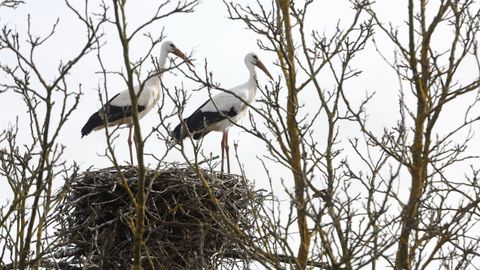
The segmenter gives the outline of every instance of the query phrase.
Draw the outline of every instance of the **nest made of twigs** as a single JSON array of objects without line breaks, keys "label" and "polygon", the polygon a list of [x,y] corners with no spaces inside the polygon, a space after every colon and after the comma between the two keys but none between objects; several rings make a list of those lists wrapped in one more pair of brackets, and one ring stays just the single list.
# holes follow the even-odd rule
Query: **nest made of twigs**
[{"label": "nest made of twigs", "polygon": [[[219,219],[219,209],[212,201],[207,188],[200,180],[197,173],[189,168],[173,167],[160,171],[148,170],[146,175],[147,205],[145,219],[144,247],[142,263],[145,269],[197,269],[214,268],[223,254],[227,254],[237,249],[232,238],[231,233],[225,225],[225,220]],[[64,221],[59,232],[66,243],[61,251],[57,252],[57,257],[63,257],[72,265],[79,265],[84,269],[129,269],[133,262],[132,252],[134,235],[130,225],[135,215],[135,210],[120,177],[120,173],[115,167],[82,173],[72,181],[60,214]],[[252,191],[252,187],[240,176],[201,171],[223,210],[223,217],[227,217],[231,223],[246,229],[253,223],[249,210],[258,194]],[[134,195],[137,191],[138,168],[133,167],[122,167],[121,172]]]}]

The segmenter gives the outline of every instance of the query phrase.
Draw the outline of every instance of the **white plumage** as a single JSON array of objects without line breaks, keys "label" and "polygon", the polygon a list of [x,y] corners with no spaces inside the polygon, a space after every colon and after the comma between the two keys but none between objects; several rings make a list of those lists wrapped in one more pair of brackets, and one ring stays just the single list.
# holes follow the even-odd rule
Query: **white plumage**
[{"label": "white plumage", "polygon": [[[126,89],[113,97],[99,110],[91,115],[81,131],[82,137],[87,135],[92,131],[104,128],[106,123],[108,126],[121,125],[129,125],[129,135],[128,140],[130,152],[130,156],[132,156],[131,147],[132,142],[131,138],[132,120],[131,100],[128,89]],[[138,109],[138,118],[140,119],[148,113],[155,105],[161,97],[161,92],[162,88],[161,83],[161,76],[165,66],[168,54],[172,53],[184,59],[188,64],[193,65],[180,50],[171,41],[167,41],[162,44],[159,59],[158,67],[160,74],[157,76],[153,76],[146,81],[142,91],[137,99]],[[134,91],[138,95],[140,87],[135,85]]]},{"label": "white plumage", "polygon": [[[138,106],[143,107],[141,111],[139,110],[138,118],[140,119],[144,116],[153,108],[154,108],[158,101],[160,101],[161,95],[161,79],[160,81],[161,73],[159,76],[155,76],[149,79],[145,84],[142,92],[138,98],[137,101]],[[131,101],[128,89],[121,92],[114,98],[109,101],[109,105],[113,106],[122,107],[131,107]],[[121,124],[126,124],[131,125],[131,116],[126,117],[119,119],[125,121]],[[135,94],[139,95],[138,94],[140,88],[138,85],[134,87]],[[110,126],[116,125],[118,123],[110,122],[107,124]],[[93,128],[96,130],[103,128],[103,125]]]},{"label": "white plumage", "polygon": [[260,67],[272,80],[273,78],[255,53],[250,53],[245,56],[245,64],[249,72],[249,78],[247,82],[241,85],[215,95],[202,105],[189,117],[185,119],[174,129],[173,136],[179,142],[191,134],[194,139],[200,139],[211,131],[221,131],[223,134],[221,145],[222,151],[222,157],[221,170],[223,171],[224,150],[227,155],[227,164],[228,172],[230,173],[229,151],[228,140],[228,129],[246,113],[250,105],[254,100],[257,88],[257,77],[255,67]]}]

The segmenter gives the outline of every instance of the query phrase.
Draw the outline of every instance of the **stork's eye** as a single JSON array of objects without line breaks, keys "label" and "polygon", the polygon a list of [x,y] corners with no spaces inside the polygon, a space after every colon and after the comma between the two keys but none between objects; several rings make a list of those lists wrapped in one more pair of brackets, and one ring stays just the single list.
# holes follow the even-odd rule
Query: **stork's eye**
[{"label": "stork's eye", "polygon": [[256,60],[258,60],[258,57],[255,55],[252,57]]},{"label": "stork's eye", "polygon": [[175,48],[175,45],[174,44],[170,44],[171,49],[172,48]]}]

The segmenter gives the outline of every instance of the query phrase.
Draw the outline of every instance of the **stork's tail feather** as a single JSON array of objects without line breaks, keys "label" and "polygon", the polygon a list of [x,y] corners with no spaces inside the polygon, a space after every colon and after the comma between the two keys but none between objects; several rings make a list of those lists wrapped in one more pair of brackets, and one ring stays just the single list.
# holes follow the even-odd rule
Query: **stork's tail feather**
[{"label": "stork's tail feather", "polygon": [[181,123],[176,126],[171,135],[172,137],[172,142],[176,144],[179,143],[180,143],[188,136],[188,132],[187,131],[184,127],[184,121],[185,121],[184,119]]},{"label": "stork's tail feather", "polygon": [[97,127],[103,124],[102,118],[100,116],[99,112],[95,112],[97,113],[92,114],[85,125],[83,127],[81,130],[82,138],[87,135],[93,130]]},{"label": "stork's tail feather", "polygon": [[172,136],[172,140],[174,144],[180,143],[191,134],[193,135],[193,139],[198,140],[202,138],[204,136],[210,131],[208,131],[203,130],[204,126],[199,126],[198,123],[196,125],[193,121],[192,122],[190,117],[185,119],[182,122],[176,126],[171,135]]}]

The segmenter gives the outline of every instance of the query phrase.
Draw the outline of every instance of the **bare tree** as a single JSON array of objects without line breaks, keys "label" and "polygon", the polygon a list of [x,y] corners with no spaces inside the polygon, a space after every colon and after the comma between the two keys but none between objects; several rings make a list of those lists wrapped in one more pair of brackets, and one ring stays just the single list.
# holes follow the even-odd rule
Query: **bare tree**
[{"label": "bare tree", "polygon": [[[283,215],[276,224],[272,253],[280,252],[290,257],[296,269],[304,269],[314,261],[326,268],[338,269],[344,266],[348,269],[352,269],[368,262],[368,254],[356,252],[361,248],[360,242],[370,242],[374,235],[362,233],[363,228],[356,234],[360,238],[353,242],[353,234],[346,234],[351,228],[348,221],[357,218],[356,211],[348,206],[354,199],[348,195],[349,186],[341,183],[348,178],[343,172],[347,170],[346,163],[342,161],[336,161],[340,150],[336,148],[340,123],[351,118],[351,114],[341,108],[344,83],[359,73],[351,69],[350,62],[356,53],[363,50],[372,33],[372,25],[370,21],[360,19],[366,13],[364,5],[354,3],[352,20],[345,29],[338,29],[330,38],[314,31],[310,37],[305,31],[305,21],[308,16],[314,16],[308,12],[314,1],[308,1],[298,6],[292,1],[273,1],[269,4],[259,2],[256,8],[226,1],[230,19],[242,21],[250,29],[259,35],[259,47],[266,51],[273,52],[277,57],[282,76],[280,81],[262,90],[261,102],[265,107],[256,111],[263,120],[269,132],[262,132],[252,123],[254,128],[249,131],[267,144],[271,157],[291,171],[294,185],[294,192],[287,191],[292,203],[288,216],[283,208]],[[333,75],[338,75],[335,89],[326,90],[321,84],[318,77],[320,73],[330,69]],[[319,148],[318,129],[324,115],[327,122],[326,136],[321,135],[325,140],[326,149]],[[303,106],[299,96],[306,92],[315,95],[318,106]],[[287,240],[292,229],[299,232],[298,244]],[[347,196],[341,199],[335,195],[338,189]],[[287,91],[286,101],[281,100],[281,91]],[[316,174],[322,175],[322,181],[313,181]]]},{"label": "bare tree", "polygon": [[[411,180],[408,201],[403,203],[404,207],[399,222],[401,227],[395,261],[395,268],[400,269],[425,268],[435,264],[451,267],[465,268],[471,259],[479,254],[470,250],[478,248],[478,236],[472,232],[478,227],[475,210],[479,205],[478,184],[470,180],[477,174],[478,168],[472,167],[471,177],[467,171],[458,176],[449,174],[478,160],[478,154],[469,150],[476,122],[480,119],[478,113],[474,108],[478,106],[479,80],[480,69],[466,68],[474,76],[461,76],[461,68],[474,58],[478,64],[479,8],[475,6],[473,1],[441,1],[437,3],[410,0],[408,4],[407,24],[408,28],[408,39],[403,40],[394,26],[389,26],[380,20],[374,6],[369,6],[368,12],[382,33],[386,35],[395,46],[396,60],[388,62],[398,76],[401,90],[400,103],[401,114],[398,126],[392,130],[387,130],[380,140],[365,128],[365,122],[357,118],[362,128],[372,142],[373,146],[379,147],[385,154],[398,161],[402,167],[407,169]],[[453,113],[449,107],[452,103],[465,100],[465,96],[474,100],[460,107],[454,113],[462,116],[450,122],[448,128],[440,128],[439,123],[444,119],[453,118],[449,114]],[[448,45],[445,50],[435,42],[435,36],[446,29],[448,32],[444,34]],[[411,105],[407,100],[408,92],[416,100]],[[430,9],[433,13],[427,14]]]},{"label": "bare tree", "polygon": [[[261,88],[260,106],[252,106],[251,128],[239,126],[268,145],[269,157],[292,171],[294,191],[286,190],[291,200],[290,214],[281,209],[284,218],[277,218],[269,207],[263,210],[268,219],[256,229],[271,240],[264,249],[273,254],[283,253],[300,269],[305,269],[312,260],[323,263],[324,267],[335,269],[356,269],[364,266],[379,267],[389,265],[398,269],[425,268],[430,266],[467,267],[479,244],[475,230],[478,226],[475,210],[478,206],[478,184],[475,180],[479,170],[473,165],[478,156],[468,148],[479,117],[475,108],[478,100],[479,78],[477,40],[479,11],[471,1],[443,1],[438,4],[410,1],[408,5],[408,41],[403,41],[399,32],[399,27],[382,22],[374,5],[366,1],[351,1],[352,15],[349,23],[339,24],[333,34],[327,35],[313,30],[310,35],[304,32],[312,26],[305,25],[313,12],[314,1],[300,3],[279,0],[268,3],[258,2],[255,6],[225,1],[231,19],[241,21],[249,29],[257,34],[259,47],[276,55],[282,75],[279,82]],[[376,45],[373,32],[376,27],[380,30],[377,35],[386,34],[397,48],[394,61],[387,61],[399,79],[400,112],[398,125],[379,136],[367,127],[367,111],[372,95],[355,107],[348,97],[348,82],[362,73],[352,65],[354,57],[366,48],[370,39]],[[445,131],[436,127],[439,120],[448,118],[446,106],[468,95],[473,102],[461,107],[463,117],[456,119],[458,124],[450,123],[451,130]],[[432,37],[441,27],[451,29],[450,46],[446,51],[437,49]],[[351,122],[358,123],[362,132],[355,139],[342,140],[341,127]],[[476,74],[465,79],[458,72],[468,61],[477,63]],[[301,94],[312,96],[312,92],[318,97],[317,107],[298,100]],[[461,181],[461,175],[449,176],[451,172],[472,164],[471,172]],[[406,172],[411,176],[411,185],[407,191],[400,183]],[[271,257],[268,261],[263,254],[258,258],[278,267],[281,256]],[[324,83],[320,78],[325,72],[333,79],[334,87]],[[349,164],[356,160],[363,163],[364,168],[357,170]],[[288,241],[293,228],[299,233],[297,241]],[[355,156],[346,156],[344,150],[349,144]],[[382,55],[387,54],[381,46],[370,46]],[[417,102],[409,105],[408,93],[412,93]],[[203,84],[211,87],[211,78],[204,78]],[[327,127],[321,134],[318,127],[323,124]],[[427,17],[426,9],[437,11]],[[286,91],[286,99],[282,101],[281,91]],[[402,198],[405,193],[410,194],[407,202]],[[259,119],[263,119],[263,126],[259,128]]]},{"label": "bare tree", "polygon": [[[160,4],[155,14],[149,20],[132,30],[127,30],[126,1],[113,0],[114,18],[113,22],[117,29],[119,38],[123,51],[123,57],[125,68],[125,74],[121,74],[127,86],[131,101],[132,119],[134,130],[137,164],[138,168],[137,191],[134,198],[127,183],[127,179],[122,176],[122,182],[131,195],[132,204],[135,208],[135,216],[132,218],[131,227],[134,237],[134,247],[133,251],[134,265],[134,269],[142,269],[143,241],[145,225],[145,215],[148,189],[156,175],[146,180],[146,169],[144,159],[144,141],[140,127],[138,107],[138,97],[142,92],[147,80],[153,76],[159,76],[163,70],[157,70],[148,75],[146,80],[141,80],[138,76],[144,62],[149,58],[151,50],[163,39],[163,35],[156,39],[151,39],[152,43],[151,47],[146,56],[143,57],[136,61],[131,60],[129,46],[133,39],[147,27],[160,20],[177,13],[183,13],[192,12],[198,2],[196,0],[190,1],[179,1],[174,7],[167,11],[164,11],[169,3],[168,1]],[[110,143],[109,148],[114,164],[118,169],[119,165],[115,158]],[[137,92],[135,90],[135,84],[139,82],[139,88]],[[161,119],[159,126],[163,124],[164,119]],[[160,161],[157,170],[161,165]]]},{"label": "bare tree", "polygon": [[[59,62],[56,74],[52,79],[35,60],[38,49],[55,37],[58,22],[52,26],[50,33],[43,37],[39,37],[31,29],[32,20],[28,17],[28,33],[18,33],[6,26],[2,28],[0,35],[0,52],[12,56],[16,63],[8,64],[0,63],[1,71],[9,79],[1,84],[2,90],[14,93],[22,100],[27,112],[29,121],[29,142],[18,141],[19,126],[17,125],[2,131],[0,138],[2,145],[0,160],[1,164],[0,175],[7,181],[13,200],[1,208],[0,228],[2,241],[2,263],[10,261],[9,268],[37,268],[44,263],[42,258],[51,253],[51,249],[57,245],[57,237],[47,229],[55,220],[55,216],[51,216],[52,210],[57,205],[62,203],[62,191],[55,192],[55,179],[67,179],[75,175],[78,169],[76,165],[66,161],[63,155],[65,146],[59,144],[57,140],[66,122],[77,107],[82,92],[79,86],[76,90],[68,81],[69,73],[76,64],[94,49],[98,38],[101,37],[100,28],[104,22],[104,16],[100,14],[100,19],[94,23],[87,17],[73,8],[66,2],[71,11],[85,27],[85,37],[79,50],[72,53],[72,57]],[[88,8],[88,1],[84,7]]]},{"label": "bare tree", "polygon": [[[145,241],[147,204],[154,180],[166,169],[165,156],[173,149],[180,150],[186,164],[192,168],[215,209],[210,214],[238,249],[224,256],[244,261],[227,265],[241,270],[254,260],[266,269],[307,268],[339,269],[382,268],[409,269],[467,269],[480,257],[479,210],[480,196],[478,154],[472,146],[477,137],[479,114],[480,60],[478,54],[479,9],[472,0],[408,1],[404,25],[396,25],[383,19],[381,10],[372,1],[350,0],[349,18],[339,18],[332,31],[322,32],[323,26],[314,24],[316,12],[323,4],[314,0],[298,1],[285,0],[257,1],[253,5],[224,0],[228,17],[243,24],[258,37],[258,45],[264,54],[273,55],[279,76],[273,81],[258,88],[257,102],[250,106],[248,125],[231,124],[254,137],[269,150],[260,157],[273,193],[261,206],[252,196],[250,206],[253,223],[249,228],[242,227],[234,220],[209,184],[205,171],[216,170],[216,158],[202,150],[202,142],[189,138],[182,144],[172,145],[169,122],[181,120],[190,94],[181,86],[164,86],[158,112],[158,125],[144,135],[141,131],[137,107],[138,97],[148,80],[172,69],[190,79],[196,91],[228,91],[214,79],[206,60],[203,73],[178,68],[184,63],[174,62],[165,70],[157,70],[154,52],[165,35],[148,33],[148,27],[173,14],[192,12],[198,1],[161,2],[151,16],[137,26],[129,24],[126,1],[112,0],[111,5],[102,2],[100,12],[80,11],[65,3],[86,28],[86,41],[80,52],[68,61],[63,61],[54,80],[47,80],[33,59],[37,48],[55,36],[56,25],[46,38],[36,38],[30,31],[26,34],[28,51],[25,55],[19,33],[5,27],[0,36],[0,53],[9,53],[17,59],[14,65],[0,64],[9,81],[0,84],[0,91],[14,92],[22,98],[29,112],[31,143],[25,146],[17,140],[17,125],[0,132],[0,174],[8,183],[15,199],[1,207],[0,234],[7,242],[1,246],[2,267],[15,268],[62,267],[45,259],[61,243],[48,229],[56,220],[51,211],[62,202],[64,189],[53,192],[55,177],[74,178],[79,169],[62,158],[63,147],[56,142],[61,129],[78,103],[82,89],[72,91],[67,79],[72,67],[87,53],[96,52],[103,83],[98,89],[101,104],[105,104],[110,90],[106,82],[109,75],[121,76],[130,95],[136,146],[134,171],[138,174],[136,181],[129,180],[116,153],[114,145],[119,127],[105,128],[106,155],[118,172],[118,183],[126,190],[133,209],[126,218],[134,239],[132,259],[135,270],[153,265]],[[367,93],[363,100],[353,100],[351,93],[364,90],[354,82],[371,67],[358,65],[357,56],[374,52],[385,61],[384,73],[397,75],[399,112],[393,125],[378,132],[372,127],[368,112],[377,96]],[[103,34],[98,29],[107,22],[116,28],[115,36],[122,48],[123,72],[113,71],[104,65],[102,57]],[[150,44],[142,56],[132,60],[130,46],[141,37]],[[153,137],[164,143],[165,153],[148,153],[143,144]],[[151,158],[159,164],[147,175],[146,158]],[[386,38],[394,47],[393,55],[378,42]],[[274,178],[273,168],[288,171],[281,179]],[[241,169],[239,181],[247,181],[241,161],[236,157]],[[154,68],[144,75],[150,59]],[[210,267],[199,263],[193,263],[192,268]],[[192,157],[185,148],[189,143],[193,149]],[[278,193],[279,182],[285,192]]]},{"label": "bare tree", "polygon": [[[127,29],[126,1],[112,1],[110,6],[103,2],[91,9],[87,1],[80,9],[66,0],[65,4],[75,17],[84,25],[87,39],[84,46],[74,57],[60,62],[57,77],[51,82],[34,59],[39,47],[54,39],[58,24],[53,25],[50,33],[45,37],[39,38],[30,28],[30,16],[28,22],[27,42],[23,44],[21,35],[4,26],[0,40],[0,52],[13,55],[17,61],[12,64],[1,64],[2,70],[11,80],[0,84],[0,91],[18,94],[24,101],[30,115],[31,146],[21,149],[22,142],[17,142],[18,124],[2,132],[0,137],[2,145],[2,174],[9,183],[14,200],[1,207],[2,267],[26,269],[42,266],[55,268],[62,266],[48,260],[59,247],[68,247],[68,243],[60,243],[62,236],[51,234],[61,220],[57,220],[57,210],[61,208],[68,183],[55,192],[53,180],[61,178],[72,179],[77,177],[78,168],[75,164],[71,165],[62,155],[65,147],[57,141],[65,123],[76,109],[82,93],[80,88],[76,91],[72,91],[68,78],[73,66],[88,53],[96,52],[104,82],[103,87],[99,89],[101,103],[105,95],[108,99],[107,76],[111,74],[120,75],[124,80],[129,91],[133,110],[132,119],[135,135],[137,167],[139,174],[135,193],[131,190],[121,169],[121,164],[115,153],[113,143],[117,136],[115,132],[119,127],[105,130],[107,145],[105,153],[120,174],[120,182],[128,192],[135,212],[130,218],[130,226],[135,238],[133,256],[135,269],[142,269],[142,260],[147,252],[144,245],[144,225],[146,200],[154,179],[160,174],[164,159],[168,152],[153,156],[158,162],[157,172],[146,180],[144,156],[152,154],[144,152],[144,141],[153,136],[154,131],[142,136],[138,119],[137,100],[148,80],[180,65],[175,63],[164,70],[155,69],[147,74],[142,74],[143,65],[151,60],[155,67],[158,60],[153,53],[165,36],[163,30],[158,34],[149,33],[148,28],[158,22],[174,14],[192,12],[198,2],[194,0],[173,2],[167,1],[160,3],[152,16],[136,27]],[[122,47],[125,67],[125,73],[107,70],[102,59],[103,53],[102,48],[108,40],[100,30],[108,23],[116,27],[118,39]],[[130,43],[140,38],[144,38],[150,42],[150,46],[142,58],[131,60],[130,55]],[[1,4],[13,8],[20,2],[7,1]],[[158,126],[164,125],[164,117],[170,117],[162,115]],[[31,243],[35,243],[35,249],[30,248]],[[109,15],[113,8],[113,20]],[[2,262],[12,261],[8,265]],[[138,84],[138,91],[133,90]]]}]

